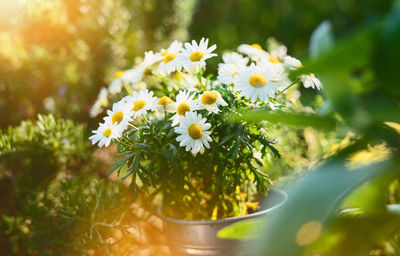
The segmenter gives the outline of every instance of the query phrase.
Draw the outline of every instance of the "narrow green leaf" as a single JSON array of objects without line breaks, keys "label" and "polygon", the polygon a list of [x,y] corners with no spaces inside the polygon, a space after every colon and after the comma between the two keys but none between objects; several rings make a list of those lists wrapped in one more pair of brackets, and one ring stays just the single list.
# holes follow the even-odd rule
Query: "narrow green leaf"
[{"label": "narrow green leaf", "polygon": [[264,224],[265,226],[265,221],[262,217],[257,219],[251,219],[238,222],[225,228],[220,230],[217,235],[219,238],[226,239],[232,239],[251,240],[256,239],[263,230]]},{"label": "narrow green leaf", "polygon": [[246,120],[244,121],[254,122],[267,121],[271,123],[278,123],[291,126],[301,127],[305,127],[309,126],[317,129],[326,130],[334,129],[336,126],[336,120],[332,117],[326,117],[318,116],[314,114],[300,113],[271,112],[267,111],[251,111],[243,113],[243,116],[235,115],[232,116],[233,120],[238,121]]}]

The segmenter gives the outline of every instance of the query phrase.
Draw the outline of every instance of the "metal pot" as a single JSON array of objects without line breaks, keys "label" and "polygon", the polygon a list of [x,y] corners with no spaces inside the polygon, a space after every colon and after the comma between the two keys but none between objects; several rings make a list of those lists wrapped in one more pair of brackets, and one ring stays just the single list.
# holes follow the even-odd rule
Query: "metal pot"
[{"label": "metal pot", "polygon": [[167,237],[171,250],[173,256],[232,256],[245,255],[245,248],[255,241],[246,241],[226,239],[221,239],[217,237],[218,231],[225,227],[241,221],[265,216],[270,212],[284,203],[287,198],[287,194],[283,190],[270,190],[267,197],[265,197],[263,205],[263,210],[244,216],[228,218],[216,220],[197,221],[176,219],[164,216],[161,216],[161,208],[158,209],[158,213],[162,219],[164,224],[164,231]]}]

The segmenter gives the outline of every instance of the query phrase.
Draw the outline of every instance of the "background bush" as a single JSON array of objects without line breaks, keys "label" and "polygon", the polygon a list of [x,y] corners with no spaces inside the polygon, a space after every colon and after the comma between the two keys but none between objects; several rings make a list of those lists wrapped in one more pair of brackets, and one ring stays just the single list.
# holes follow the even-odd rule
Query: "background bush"
[{"label": "background bush", "polygon": [[344,1],[340,0],[330,1],[308,0],[303,1],[299,0],[236,0],[224,1],[202,0],[197,2],[193,17],[193,21],[189,27],[190,37],[197,39],[204,35],[212,39],[211,41],[217,44],[220,49],[236,49],[240,43],[258,43],[264,47],[267,37],[274,37],[285,44],[292,54],[306,53],[308,48],[310,35],[317,26],[324,20],[330,20],[336,35],[344,36],[362,24],[373,21],[387,13],[392,5],[393,0],[366,0],[361,3],[356,0],[350,0]]},{"label": "background bush", "polygon": [[97,97],[100,88],[109,84],[116,70],[130,68],[133,64],[136,56],[141,56],[145,50],[154,50],[174,39],[183,40],[186,36],[186,28],[189,22],[193,1],[173,0],[140,0],[136,1],[120,0],[90,0],[86,1],[76,0],[35,0],[26,2],[19,17],[0,33],[0,113],[0,129],[10,124],[16,124],[25,119],[34,119],[38,113],[49,113],[56,112],[67,118],[87,122],[98,122],[88,118],[89,109]]},{"label": "background bush", "polygon": [[70,121],[65,121],[61,119],[56,119],[52,116],[44,116],[38,115],[38,122],[26,121],[22,122],[20,126],[7,129],[4,133],[0,131],[0,165],[2,190],[4,190],[6,196],[16,196],[13,199],[2,201],[1,206],[2,212],[9,212],[23,206],[28,199],[35,198],[36,194],[47,188],[50,183],[61,171],[70,174],[84,174],[90,160],[89,144],[85,135],[85,127],[81,125],[77,125]]}]

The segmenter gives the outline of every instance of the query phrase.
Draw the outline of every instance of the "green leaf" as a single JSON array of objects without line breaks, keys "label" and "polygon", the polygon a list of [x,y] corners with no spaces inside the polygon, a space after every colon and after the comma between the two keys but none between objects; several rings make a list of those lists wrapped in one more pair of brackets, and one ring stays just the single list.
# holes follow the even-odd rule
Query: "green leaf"
[{"label": "green leaf", "polygon": [[260,218],[256,219],[252,219],[241,221],[232,225],[226,227],[220,230],[217,235],[219,238],[226,239],[232,239],[251,240],[256,239],[262,231],[265,224],[265,220]]},{"label": "green leaf", "polygon": [[372,62],[377,78],[377,83],[379,83],[381,90],[387,94],[385,95],[398,99],[400,96],[400,89],[394,84],[398,84],[398,73],[393,70],[400,66],[400,44],[399,46],[400,38],[400,1],[398,0],[394,2],[391,12],[387,17],[382,30],[378,38],[376,48],[375,46],[374,58]]},{"label": "green leaf", "polygon": [[332,117],[326,117],[318,116],[314,114],[300,113],[271,112],[267,111],[250,111],[244,113],[243,116],[235,115],[232,116],[235,121],[239,121],[246,120],[244,121],[254,122],[267,121],[271,123],[278,123],[291,126],[302,127],[312,127],[317,129],[326,130],[334,129],[336,126],[336,120]]},{"label": "green leaf", "polygon": [[288,199],[285,204],[278,208],[268,216],[268,226],[263,235],[260,244],[257,255],[273,255],[275,256],[300,255],[304,248],[315,241],[327,227],[336,216],[342,202],[350,192],[365,182],[378,177],[383,174],[396,168],[391,168],[391,161],[386,161],[365,166],[357,169],[349,170],[344,163],[337,162],[328,163],[314,171],[308,173],[302,177],[298,177],[297,181],[293,184],[288,192]]},{"label": "green leaf", "polygon": [[311,36],[310,43],[310,48],[309,50],[311,59],[316,59],[323,54],[329,51],[333,48],[334,42],[331,23],[328,21],[323,21],[314,31]]},{"label": "green leaf", "polygon": [[377,33],[376,26],[371,26],[351,36],[336,43],[334,47],[329,51],[318,56],[318,58],[309,63],[305,63],[305,67],[293,72],[293,73],[298,75],[310,73],[334,75],[339,74],[344,72],[347,73],[355,67],[362,67],[370,61],[372,47]]}]

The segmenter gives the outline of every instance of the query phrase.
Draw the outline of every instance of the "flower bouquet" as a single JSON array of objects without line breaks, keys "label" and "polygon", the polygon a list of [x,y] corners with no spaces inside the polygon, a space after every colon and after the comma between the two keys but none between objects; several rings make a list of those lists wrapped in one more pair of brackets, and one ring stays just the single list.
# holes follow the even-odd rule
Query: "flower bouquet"
[{"label": "flower bouquet", "polygon": [[251,123],[237,118],[233,120],[232,115],[238,116],[247,111],[267,109],[285,109],[287,105],[283,96],[291,86],[302,83],[306,87],[320,89],[321,84],[313,74],[302,75],[293,80],[289,79],[288,71],[303,67],[299,60],[286,55],[286,48],[280,44],[267,51],[263,50],[260,45],[240,45],[237,52],[227,52],[222,55],[223,62],[218,65],[218,77],[205,73],[207,60],[216,56],[216,45],[208,46],[208,39],[202,38],[199,43],[194,41],[183,44],[174,40],[168,48],[156,53],[146,52],[143,61],[131,69],[117,73],[109,88],[102,90],[92,110],[93,115],[100,113],[103,106],[112,98],[116,101],[90,139],[100,147],[109,146],[112,142],[117,144],[120,157],[111,173],[116,172],[124,180],[129,178],[131,187],[135,195],[139,195],[144,204],[149,204],[157,195],[162,198],[162,215],[187,220],[211,220],[245,215],[258,209],[257,195],[266,194],[271,183],[268,177],[262,170],[265,155],[279,154],[274,147],[274,140],[270,139],[263,123]]}]

